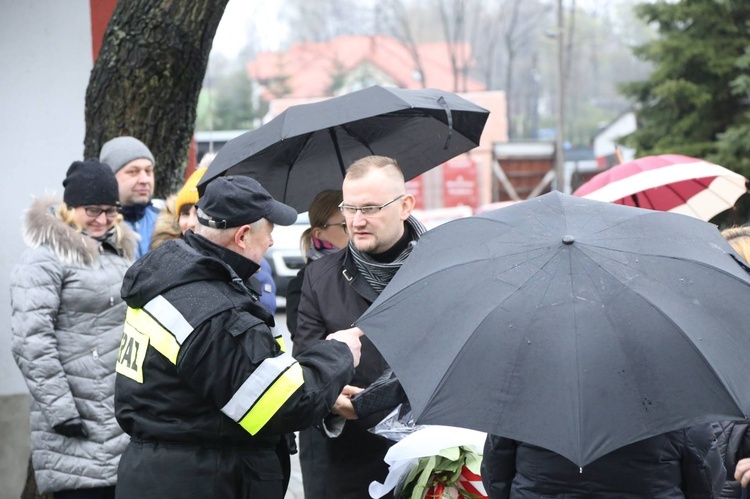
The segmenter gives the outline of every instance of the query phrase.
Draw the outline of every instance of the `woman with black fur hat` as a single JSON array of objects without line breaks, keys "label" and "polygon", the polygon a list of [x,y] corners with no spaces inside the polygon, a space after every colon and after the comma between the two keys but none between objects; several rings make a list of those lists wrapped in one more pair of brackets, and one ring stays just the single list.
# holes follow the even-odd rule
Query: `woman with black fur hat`
[{"label": "woman with black fur hat", "polygon": [[11,274],[12,352],[32,395],[31,418],[32,461],[40,493],[54,492],[54,498],[113,498],[119,459],[129,440],[115,420],[113,402],[116,359],[121,340],[126,307],[119,294],[125,272],[134,259],[137,236],[122,222],[118,204],[118,183],[110,168],[94,159],[72,163],[63,182],[63,200],[47,198],[36,200],[26,214],[24,234],[28,248]]}]

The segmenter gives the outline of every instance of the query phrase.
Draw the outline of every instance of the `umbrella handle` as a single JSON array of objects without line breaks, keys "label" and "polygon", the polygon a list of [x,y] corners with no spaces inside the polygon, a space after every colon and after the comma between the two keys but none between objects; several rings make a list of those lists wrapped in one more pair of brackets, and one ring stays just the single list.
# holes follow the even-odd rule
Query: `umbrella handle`
[{"label": "umbrella handle", "polygon": [[442,95],[437,101],[440,106],[445,110],[447,116],[448,124],[448,135],[444,146],[444,150],[448,150],[452,136],[453,130],[453,125],[452,112],[448,104]]}]

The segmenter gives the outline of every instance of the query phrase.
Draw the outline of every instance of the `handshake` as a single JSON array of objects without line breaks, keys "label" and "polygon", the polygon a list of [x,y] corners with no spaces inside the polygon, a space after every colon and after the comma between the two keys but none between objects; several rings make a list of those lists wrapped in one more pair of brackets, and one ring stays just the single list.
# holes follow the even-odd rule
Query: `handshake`
[{"label": "handshake", "polygon": [[326,339],[339,341],[345,343],[349,348],[352,354],[354,361],[353,360],[354,367],[357,367],[360,361],[361,351],[361,345],[360,338],[363,334],[362,330],[357,327],[347,329],[338,331],[327,336]]},{"label": "handshake", "polygon": [[[345,330],[338,331],[327,336],[325,340],[335,340],[345,343],[349,348],[353,357],[353,364],[355,368],[359,365],[361,354],[361,343],[360,338],[363,334],[362,330],[357,327],[353,327]],[[351,397],[362,391],[362,388],[346,385],[331,409],[331,412],[343,417],[348,420],[357,419],[357,414],[352,404]]]}]

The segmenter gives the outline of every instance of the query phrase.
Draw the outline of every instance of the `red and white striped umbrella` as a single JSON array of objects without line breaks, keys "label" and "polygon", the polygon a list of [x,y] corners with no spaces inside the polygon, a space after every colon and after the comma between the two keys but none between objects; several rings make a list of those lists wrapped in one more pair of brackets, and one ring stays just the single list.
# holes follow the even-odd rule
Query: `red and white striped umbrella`
[{"label": "red and white striped umbrella", "polygon": [[585,198],[650,209],[684,214],[707,221],[723,211],[733,207],[738,198],[747,191],[746,178],[721,166],[702,160],[682,155],[668,154],[667,155],[649,156],[615,166],[597,175],[577,189],[573,194]]}]

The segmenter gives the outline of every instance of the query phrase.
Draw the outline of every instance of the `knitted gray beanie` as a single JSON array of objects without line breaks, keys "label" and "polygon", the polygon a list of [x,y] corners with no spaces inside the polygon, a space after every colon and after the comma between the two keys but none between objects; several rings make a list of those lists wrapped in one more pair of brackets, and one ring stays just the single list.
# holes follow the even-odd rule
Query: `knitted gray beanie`
[{"label": "knitted gray beanie", "polygon": [[148,159],[154,164],[156,163],[151,152],[145,144],[136,138],[128,136],[121,136],[112,139],[105,143],[102,148],[100,154],[99,161],[110,166],[113,172],[116,173],[127,164],[137,159],[143,158]]}]

